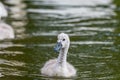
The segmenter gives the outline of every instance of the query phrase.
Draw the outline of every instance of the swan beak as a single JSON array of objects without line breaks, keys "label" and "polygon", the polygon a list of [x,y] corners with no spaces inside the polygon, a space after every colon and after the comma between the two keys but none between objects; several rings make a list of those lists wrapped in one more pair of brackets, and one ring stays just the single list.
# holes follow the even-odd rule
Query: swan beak
[{"label": "swan beak", "polygon": [[59,51],[62,47],[62,43],[60,42],[58,42],[55,46],[54,48],[55,52],[59,52]]}]

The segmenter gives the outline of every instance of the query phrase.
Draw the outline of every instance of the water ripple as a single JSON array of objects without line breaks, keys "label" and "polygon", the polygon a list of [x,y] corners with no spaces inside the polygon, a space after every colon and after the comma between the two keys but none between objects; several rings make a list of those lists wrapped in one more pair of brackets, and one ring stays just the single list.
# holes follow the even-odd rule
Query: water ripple
[{"label": "water ripple", "polygon": [[12,60],[10,61],[11,60],[0,59],[0,64],[4,65],[13,66],[18,66],[22,67],[25,66],[25,63],[17,61]]},{"label": "water ripple", "polygon": [[[59,10],[55,9],[57,10],[49,9],[28,9],[28,12],[30,12],[34,13],[32,12],[36,13],[40,13],[47,14],[45,13],[49,14],[53,14],[62,15],[68,17],[74,15],[74,16],[85,17],[97,17],[97,18],[110,16],[114,15],[113,16],[116,14],[112,11],[114,10],[108,9],[98,9],[100,8],[93,10],[95,9],[83,8],[70,8],[68,9]],[[88,13],[89,11],[89,15]]]},{"label": "water ripple", "polygon": [[71,42],[71,44],[81,45],[85,45],[92,44],[90,45],[95,44],[101,44],[104,45],[102,44],[107,45],[112,45],[114,43],[112,42],[107,42],[103,41],[105,42],[101,41],[82,41],[76,42],[78,41],[74,42]]},{"label": "water ripple", "polygon": [[[92,6],[103,5],[107,5],[112,3],[112,1],[110,0],[70,0],[72,1],[66,0],[59,0],[61,1],[57,0],[43,0],[45,1],[39,0],[35,0],[33,3],[33,4],[38,5],[52,5],[56,6],[54,5],[61,6],[65,6],[63,5],[68,6],[81,6],[79,5],[83,6],[85,5],[88,6]],[[28,0],[26,0],[26,1],[27,1]],[[33,0],[31,0],[31,1],[32,1]]]}]

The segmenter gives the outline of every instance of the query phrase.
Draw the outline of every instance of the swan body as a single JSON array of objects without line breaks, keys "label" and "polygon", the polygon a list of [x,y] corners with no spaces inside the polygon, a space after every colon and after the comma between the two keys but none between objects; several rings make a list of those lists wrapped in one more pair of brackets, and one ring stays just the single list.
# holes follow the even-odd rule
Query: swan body
[{"label": "swan body", "polygon": [[0,40],[8,39],[12,39],[15,38],[14,32],[13,28],[9,25],[3,22],[0,22]]},{"label": "swan body", "polygon": [[9,16],[8,15],[8,13],[3,4],[0,2],[0,40],[9,39],[13,39],[15,37],[13,28],[9,25],[7,24],[3,21],[2,20],[1,18]]},{"label": "swan body", "polygon": [[71,64],[67,62],[67,53],[69,48],[70,42],[68,35],[64,33],[62,33],[58,35],[58,39],[57,44],[54,49],[58,52],[59,50],[59,55],[57,59],[52,59],[46,62],[42,69],[41,68],[41,73],[44,75],[51,77],[63,77],[68,78],[76,76],[76,70]]}]

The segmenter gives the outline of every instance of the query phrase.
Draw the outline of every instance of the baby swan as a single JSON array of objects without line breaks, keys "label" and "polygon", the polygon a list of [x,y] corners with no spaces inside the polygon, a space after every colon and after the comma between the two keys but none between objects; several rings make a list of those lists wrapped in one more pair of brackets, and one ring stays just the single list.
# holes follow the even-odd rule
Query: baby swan
[{"label": "baby swan", "polygon": [[13,28],[9,25],[5,23],[5,22],[1,19],[4,18],[8,16],[8,13],[3,4],[0,2],[0,40],[8,39],[12,39],[16,37],[15,36]]},{"label": "baby swan", "polygon": [[70,78],[76,76],[76,70],[71,64],[67,62],[67,55],[70,43],[70,40],[68,35],[64,33],[62,33],[58,35],[58,38],[57,43],[54,49],[56,52],[59,52],[59,55],[57,59],[52,59],[46,62],[44,66],[41,70],[41,74],[51,77],[57,77]]},{"label": "baby swan", "polygon": [[7,17],[8,16],[7,9],[6,11],[5,7],[2,3],[1,1],[0,3],[0,19],[3,17]]},{"label": "baby swan", "polygon": [[0,21],[0,40],[9,39],[14,39],[15,37],[13,28],[9,25],[5,23]]}]

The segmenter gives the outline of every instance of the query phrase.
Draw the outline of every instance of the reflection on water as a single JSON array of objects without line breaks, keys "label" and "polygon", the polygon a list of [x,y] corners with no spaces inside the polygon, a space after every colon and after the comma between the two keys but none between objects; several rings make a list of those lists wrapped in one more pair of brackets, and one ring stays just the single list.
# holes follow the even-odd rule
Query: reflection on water
[{"label": "reflection on water", "polygon": [[8,20],[7,18],[8,23],[12,25],[15,31],[16,37],[16,39],[11,41],[12,40],[4,41],[0,42],[0,72],[3,76],[1,80],[10,80],[8,79],[18,80],[62,80],[60,79],[46,78],[40,74],[40,70],[44,63],[50,59],[56,58],[58,55],[53,50],[53,45],[54,47],[56,41],[56,37],[60,32],[64,32],[68,34],[69,34],[71,41],[71,45],[69,51],[68,58],[68,62],[69,62],[75,66],[77,70],[77,77],[74,79],[64,79],[67,80],[113,80],[111,79],[118,80],[120,77],[120,71],[119,69],[120,65],[120,61],[119,56],[120,50],[119,39],[120,41],[119,35],[120,31],[119,24],[119,11],[115,11],[119,7],[118,2],[120,1],[116,0],[116,4],[113,0],[4,0],[6,1],[2,1],[9,7],[9,15]]}]

